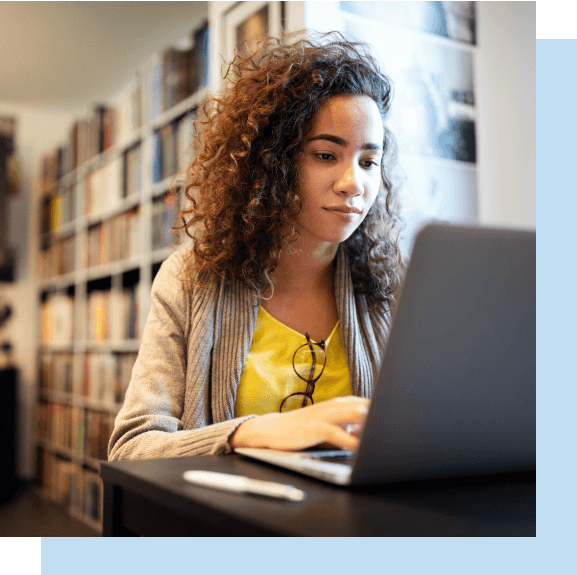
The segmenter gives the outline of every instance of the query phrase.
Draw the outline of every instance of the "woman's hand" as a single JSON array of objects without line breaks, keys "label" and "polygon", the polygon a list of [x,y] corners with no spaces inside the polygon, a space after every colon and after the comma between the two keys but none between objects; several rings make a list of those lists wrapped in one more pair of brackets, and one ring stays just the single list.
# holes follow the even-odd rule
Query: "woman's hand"
[{"label": "woman's hand", "polygon": [[[370,400],[353,396],[335,398],[286,413],[271,413],[247,420],[240,425],[229,439],[229,444],[232,448],[245,447],[256,447],[285,450],[300,450],[323,443],[328,443],[342,449],[355,450],[358,445],[357,433],[367,414]],[[357,432],[347,433],[346,427]]]}]

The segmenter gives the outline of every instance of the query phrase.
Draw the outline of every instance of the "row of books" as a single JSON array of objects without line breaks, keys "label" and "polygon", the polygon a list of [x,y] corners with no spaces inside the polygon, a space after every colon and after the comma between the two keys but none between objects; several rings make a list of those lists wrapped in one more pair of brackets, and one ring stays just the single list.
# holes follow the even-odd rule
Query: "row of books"
[{"label": "row of books", "polygon": [[[94,290],[88,293],[87,300],[87,317],[86,336],[88,340],[107,341],[122,341],[128,339],[137,339],[141,336],[138,316],[139,304],[139,285],[133,285],[121,289],[99,290]],[[56,293],[47,295],[45,300],[41,305],[41,344],[46,345],[69,345],[73,342],[74,332],[74,298],[67,294]]]},{"label": "row of books", "polygon": [[60,503],[69,509],[86,516],[95,521],[101,521],[102,517],[103,497],[103,490],[102,481],[97,472],[85,468],[81,465],[61,458],[49,450],[42,450],[39,460],[40,470],[39,475],[45,497]]},{"label": "row of books", "polygon": [[139,254],[141,246],[140,237],[140,212],[138,208],[134,208],[89,228],[87,245],[86,260],[87,267],[105,265],[111,262],[129,259]]},{"label": "row of books", "polygon": [[39,276],[43,280],[73,272],[75,269],[75,252],[76,240],[74,235],[54,241],[49,242],[45,248],[39,252]]},{"label": "row of books", "polygon": [[141,336],[138,316],[139,304],[139,289],[138,284],[124,289],[94,290],[89,293],[87,299],[87,311],[88,315],[87,336],[89,340],[104,341],[120,341],[128,339],[137,339]]},{"label": "row of books", "polygon": [[171,231],[174,226],[180,224],[179,215],[181,208],[181,200],[182,196],[173,191],[169,191],[159,197],[154,198],[152,206],[152,246],[153,250],[161,249],[172,245],[179,242],[181,235],[177,229],[174,233]]},{"label": "row of books", "polygon": [[127,352],[125,353],[87,353],[84,357],[84,371],[82,391],[83,396],[108,403],[123,404],[138,352]]},{"label": "row of books", "polygon": [[67,404],[49,401],[40,401],[38,405],[38,438],[42,441],[48,442],[55,447],[73,451],[77,457],[83,458],[85,449],[85,441],[84,434],[85,424],[84,420],[85,416],[83,408]]},{"label": "row of books", "polygon": [[171,108],[191,95],[208,83],[208,53],[209,31],[207,21],[180,40],[180,46],[173,46],[165,48],[161,53],[153,56],[149,63],[150,87],[150,120],[154,120],[163,112]]},{"label": "row of books", "polygon": [[116,130],[115,139],[117,143],[122,144],[135,134],[138,129],[142,127],[143,123],[142,86],[142,74],[137,70],[130,79],[113,98],[116,114]]},{"label": "row of books", "polygon": [[110,438],[114,429],[115,416],[109,413],[105,412],[86,410],[86,429],[85,454],[90,457],[99,460],[107,460],[108,456],[108,446]]},{"label": "row of books", "polygon": [[73,342],[74,330],[74,298],[64,293],[55,293],[53,294],[48,294],[45,300],[41,305],[41,342],[45,345],[68,345]]},{"label": "row of books", "polygon": [[[138,208],[134,208],[88,228],[88,235],[86,247],[86,267],[92,267],[132,258],[140,254],[140,212]],[[76,235],[71,235],[64,238],[49,242],[39,253],[39,277],[44,280],[73,272],[75,267]]]},{"label": "row of books", "polygon": [[68,141],[63,145],[56,148],[43,158],[41,174],[41,191],[48,194],[58,185],[58,181],[67,174],[81,165],[91,158],[105,151],[113,146],[116,140],[115,134],[116,112],[114,107],[102,104],[94,106],[91,117],[74,122],[70,131]]},{"label": "row of books", "polygon": [[58,188],[56,194],[50,197],[50,231],[56,231],[62,226],[73,221],[75,214],[75,188],[72,184]]},{"label": "row of books", "polygon": [[84,178],[84,211],[85,215],[97,215],[108,210],[112,209],[123,199],[122,190],[122,157],[117,157],[111,159],[101,167],[93,171],[87,173]]},{"label": "row of books", "polygon": [[104,402],[119,405],[123,403],[137,356],[137,352],[110,353],[106,352],[89,352],[85,353],[43,353],[40,357],[40,385],[42,390],[66,393],[85,397]]},{"label": "row of books", "polygon": [[110,103],[95,105],[89,117],[75,121],[70,130],[67,142],[56,148],[42,160],[41,187],[42,192],[51,192],[61,178],[90,159],[117,144],[121,145],[129,140],[143,124],[145,120],[143,110],[144,83],[148,82],[149,102],[149,121],[156,119],[159,115],[187,98],[208,83],[208,51],[209,31],[206,22],[181,41],[181,47],[168,47],[160,53],[154,55],[142,73],[138,70],[119,92],[112,96]]},{"label": "row of books", "polygon": [[157,129],[153,133],[153,151],[152,180],[156,183],[186,169],[193,159],[196,152],[194,136],[195,132],[194,125],[196,114],[192,111]]},{"label": "row of books", "polygon": [[77,458],[82,459],[86,457],[99,460],[107,460],[108,443],[114,428],[115,415],[108,412],[85,409],[81,407],[67,404],[49,401],[40,401],[38,405],[38,437],[40,441],[46,442],[56,449],[60,448],[66,452],[72,452]]},{"label": "row of books", "polygon": [[50,242],[50,233],[59,230],[62,226],[72,222],[75,216],[75,188],[72,184],[68,186],[61,187],[55,192],[44,194],[41,200],[40,221],[40,230],[42,238],[48,246]]},{"label": "row of books", "polygon": [[99,168],[84,175],[84,209],[85,215],[97,215],[112,209],[120,202],[128,198],[138,197],[142,189],[142,147],[140,142],[129,148],[120,156],[115,157]]},{"label": "row of books", "polygon": [[[96,215],[112,208],[121,200],[132,197],[138,197],[142,189],[142,146],[139,142],[129,148],[120,156],[110,159],[106,164],[86,174],[84,180],[84,214],[89,215]],[[154,131],[153,138],[154,153],[152,178],[154,182],[158,182],[183,170],[189,165],[194,156],[193,142],[195,114],[190,112]],[[45,193],[46,200],[43,204],[42,213],[42,226],[44,232],[57,230],[63,225],[72,221],[75,213],[75,185],[57,188],[55,180]]]},{"label": "row of books", "polygon": [[49,391],[54,391],[73,394],[74,390],[74,382],[75,378],[74,367],[74,354],[63,352],[61,353],[44,353],[40,355],[40,385],[41,389]]}]

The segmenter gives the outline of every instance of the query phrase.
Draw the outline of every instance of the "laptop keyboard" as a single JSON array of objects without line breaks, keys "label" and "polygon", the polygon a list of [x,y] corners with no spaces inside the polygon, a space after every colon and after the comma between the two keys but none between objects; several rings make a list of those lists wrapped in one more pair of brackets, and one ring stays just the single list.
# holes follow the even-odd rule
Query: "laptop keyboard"
[{"label": "laptop keyboard", "polygon": [[305,451],[301,452],[301,457],[309,459],[314,459],[320,461],[324,461],[332,463],[352,464],[354,453],[349,451],[341,450],[328,451],[326,450],[318,450],[316,451]]}]

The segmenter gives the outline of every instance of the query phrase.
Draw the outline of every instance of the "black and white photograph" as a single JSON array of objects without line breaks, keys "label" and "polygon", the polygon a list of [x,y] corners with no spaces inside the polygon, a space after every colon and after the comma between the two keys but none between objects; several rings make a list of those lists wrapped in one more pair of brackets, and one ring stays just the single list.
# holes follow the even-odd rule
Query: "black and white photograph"
[{"label": "black and white photograph", "polygon": [[357,21],[346,20],[345,31],[355,38],[369,42],[374,48],[375,52],[385,71],[393,79],[395,94],[388,125],[397,139],[400,153],[424,155],[472,163],[476,162],[475,121],[475,102],[473,57],[470,52],[438,44],[403,33],[400,29],[387,29],[386,35],[378,23],[361,24]]},{"label": "black and white photograph", "polygon": [[375,2],[363,1],[340,1],[341,9],[345,11],[381,21],[390,25],[407,27],[470,44],[476,44],[476,19],[475,2],[469,1],[410,1],[406,2],[394,1]]}]

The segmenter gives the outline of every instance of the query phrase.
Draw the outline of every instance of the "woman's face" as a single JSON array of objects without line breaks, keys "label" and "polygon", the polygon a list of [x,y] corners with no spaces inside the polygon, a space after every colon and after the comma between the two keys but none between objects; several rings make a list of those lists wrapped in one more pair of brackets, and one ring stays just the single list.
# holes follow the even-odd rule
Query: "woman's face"
[{"label": "woman's face", "polygon": [[339,95],[325,101],[313,119],[311,128],[305,137],[303,149],[297,160],[302,208],[296,219],[296,226],[305,244],[313,248],[325,243],[339,243],[347,239],[363,221],[377,196],[381,181],[380,166],[384,131],[380,114],[376,104],[370,97]]}]

